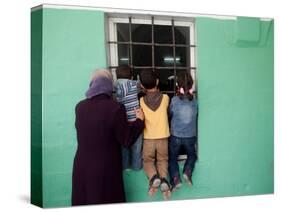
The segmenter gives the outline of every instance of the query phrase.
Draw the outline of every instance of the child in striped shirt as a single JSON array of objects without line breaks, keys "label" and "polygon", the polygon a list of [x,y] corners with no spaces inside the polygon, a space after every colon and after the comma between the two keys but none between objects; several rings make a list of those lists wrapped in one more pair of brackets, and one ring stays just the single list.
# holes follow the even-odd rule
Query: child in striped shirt
[{"label": "child in striped shirt", "polygon": [[[116,97],[116,101],[124,105],[127,113],[127,118],[129,122],[133,122],[136,118],[134,110],[139,108],[138,94],[140,90],[140,82],[136,80],[133,80],[132,69],[128,66],[123,65],[116,68],[117,80],[115,85]],[[129,148],[122,148],[122,161],[124,170],[129,169],[138,170],[142,168],[142,147],[143,139],[141,134],[135,143]]]}]

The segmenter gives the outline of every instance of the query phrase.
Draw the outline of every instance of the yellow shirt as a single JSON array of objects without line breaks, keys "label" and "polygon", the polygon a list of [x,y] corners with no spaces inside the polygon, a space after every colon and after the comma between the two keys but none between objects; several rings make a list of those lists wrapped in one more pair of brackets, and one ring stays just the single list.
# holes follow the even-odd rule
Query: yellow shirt
[{"label": "yellow shirt", "polygon": [[154,111],[149,108],[144,102],[143,96],[140,100],[140,105],[143,110],[145,117],[144,121],[145,121],[144,135],[144,139],[155,139],[166,138],[170,136],[168,120],[168,116],[169,96],[165,94],[164,93],[159,107]]}]

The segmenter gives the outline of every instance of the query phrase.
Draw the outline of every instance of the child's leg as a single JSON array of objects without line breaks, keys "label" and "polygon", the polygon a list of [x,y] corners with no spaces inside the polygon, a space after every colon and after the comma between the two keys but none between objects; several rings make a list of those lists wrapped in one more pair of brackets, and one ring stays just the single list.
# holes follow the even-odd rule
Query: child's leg
[{"label": "child's leg", "polygon": [[179,171],[178,161],[177,161],[181,144],[180,141],[180,140],[173,136],[172,135],[169,139],[168,144],[169,159],[168,160],[168,168],[170,179],[170,180],[172,187],[176,187],[180,186],[181,181]]},{"label": "child's leg", "polygon": [[137,139],[137,141],[132,145],[131,150],[131,168],[135,170],[140,170],[142,167],[142,153],[143,139],[143,135],[141,134]]},{"label": "child's leg", "polygon": [[125,170],[129,168],[130,166],[130,149],[128,148],[122,147],[122,164],[123,170]]},{"label": "child's leg", "polygon": [[157,192],[159,184],[160,184],[160,180],[157,175],[157,171],[155,165],[155,151],[156,149],[155,140],[151,139],[144,139],[143,144],[143,167],[144,171],[149,179],[149,189],[148,193],[151,197],[152,196]]},{"label": "child's leg", "polygon": [[191,180],[193,170],[195,165],[195,163],[197,159],[196,151],[195,149],[196,137],[190,137],[192,138],[187,138],[183,139],[183,143],[185,148],[187,152],[187,159],[184,166],[183,172],[183,176],[189,185],[192,186],[192,178]]},{"label": "child's leg", "polygon": [[155,140],[149,139],[144,139],[143,144],[143,151],[142,156],[143,154],[143,165],[144,171],[149,179],[149,180],[155,175],[157,175],[157,172],[155,166],[155,150],[156,146],[155,144]]},{"label": "child's leg", "polygon": [[190,138],[185,138],[183,143],[186,150],[188,156],[184,166],[184,170],[183,171],[185,172],[189,170],[192,174],[197,158],[195,147],[196,141],[196,137],[192,137]]},{"label": "child's leg", "polygon": [[156,165],[160,178],[167,178],[168,172],[168,139],[166,138],[164,139],[157,139],[156,142],[156,152],[157,158]]},{"label": "child's leg", "polygon": [[161,183],[160,188],[162,192],[163,196],[164,199],[168,199],[170,196],[171,195],[170,186],[167,180],[168,170],[168,139],[166,138],[164,139],[158,139],[156,143],[156,147],[157,161],[156,160],[157,169],[161,179]]}]

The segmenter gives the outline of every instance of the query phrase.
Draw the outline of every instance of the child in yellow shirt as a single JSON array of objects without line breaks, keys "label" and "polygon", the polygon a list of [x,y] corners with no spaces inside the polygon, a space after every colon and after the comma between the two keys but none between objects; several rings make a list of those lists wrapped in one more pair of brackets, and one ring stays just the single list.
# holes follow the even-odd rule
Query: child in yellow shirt
[{"label": "child in yellow shirt", "polygon": [[168,170],[168,138],[170,135],[169,131],[168,116],[167,112],[169,104],[169,99],[168,95],[161,93],[157,87],[159,82],[159,80],[155,72],[151,70],[143,70],[140,74],[141,85],[146,92],[146,95],[140,99],[140,105],[144,113],[145,117],[144,139],[143,146],[143,167],[146,174],[149,179],[149,195],[154,195],[157,191],[159,186],[164,198],[167,199],[170,195],[170,186],[167,180]]}]

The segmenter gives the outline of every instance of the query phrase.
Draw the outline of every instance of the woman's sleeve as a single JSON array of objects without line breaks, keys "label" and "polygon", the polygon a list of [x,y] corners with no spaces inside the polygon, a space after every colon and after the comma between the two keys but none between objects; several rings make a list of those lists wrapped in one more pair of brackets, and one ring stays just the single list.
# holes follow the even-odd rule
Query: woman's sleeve
[{"label": "woman's sleeve", "polygon": [[125,107],[122,104],[119,109],[116,113],[114,119],[114,123],[113,127],[115,137],[120,144],[125,147],[129,147],[130,146],[136,141],[138,137],[142,132],[144,128],[144,122],[139,119],[136,119],[136,121],[128,123],[127,118]]}]

